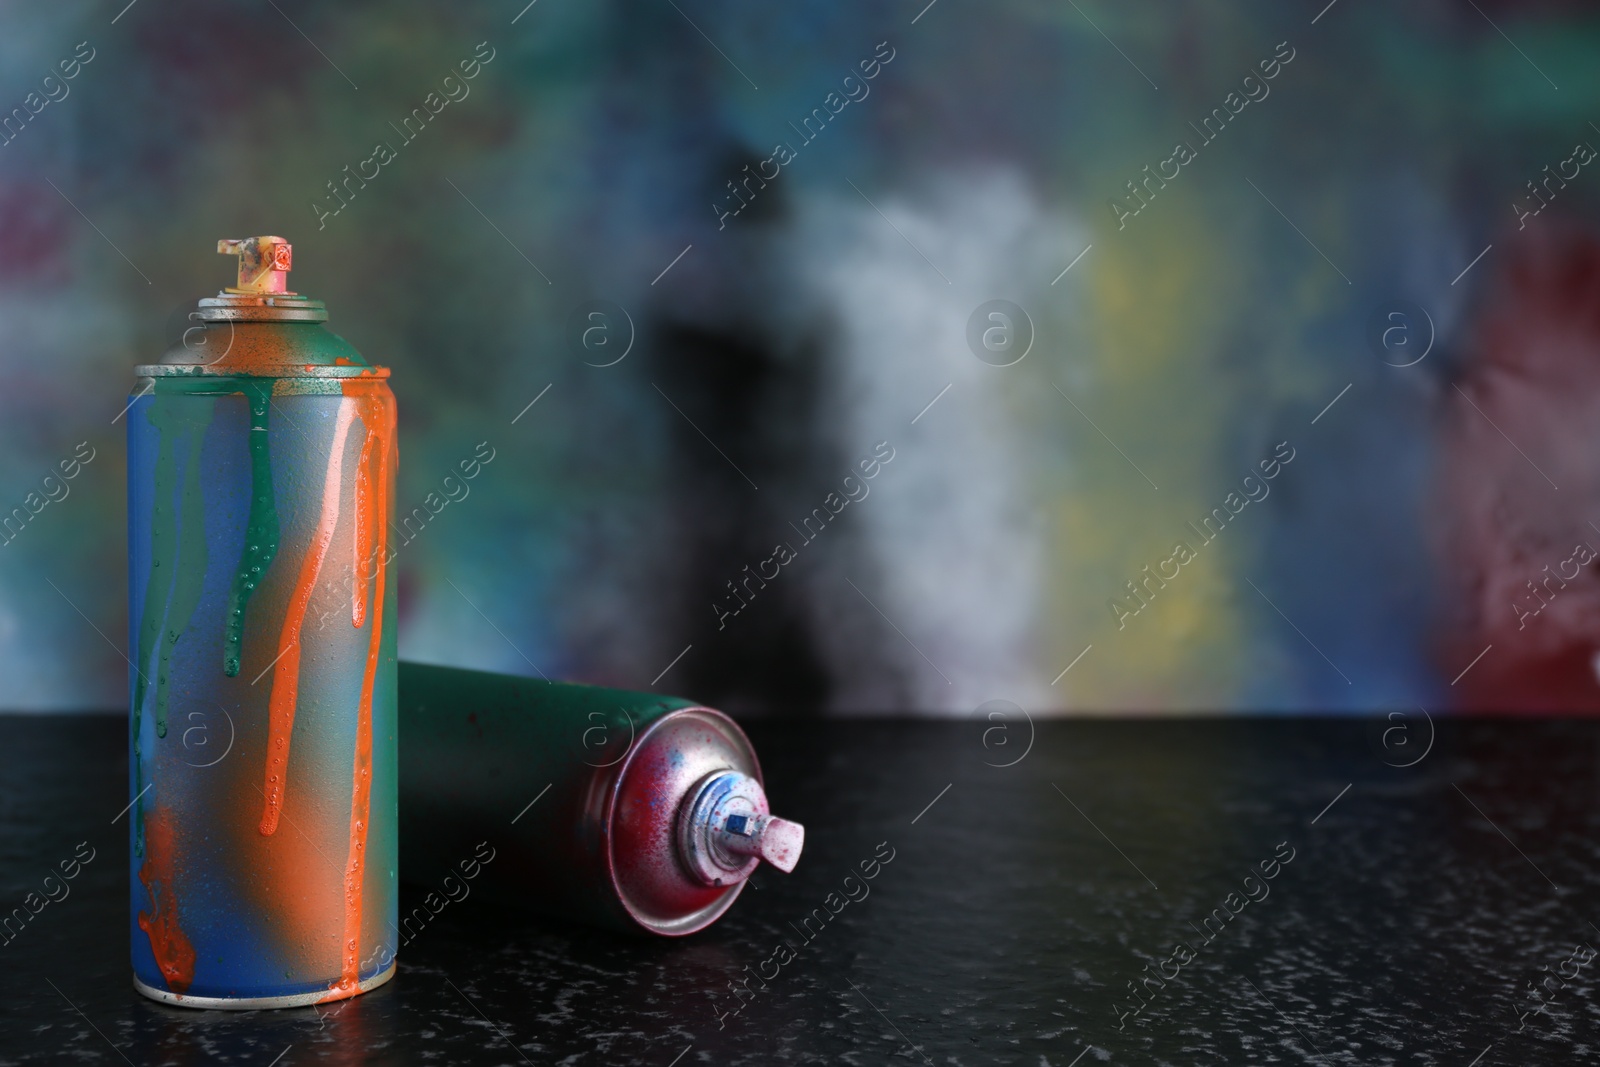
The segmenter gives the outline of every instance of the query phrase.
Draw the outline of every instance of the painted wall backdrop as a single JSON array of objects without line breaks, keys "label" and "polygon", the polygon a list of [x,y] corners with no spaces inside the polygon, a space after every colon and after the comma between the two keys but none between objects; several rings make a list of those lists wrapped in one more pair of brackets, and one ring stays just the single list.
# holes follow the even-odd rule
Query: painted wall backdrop
[{"label": "painted wall backdrop", "polygon": [[[118,706],[126,694],[125,406],[133,368],[181,340],[193,302],[230,282],[217,238],[279,233],[295,243],[291,288],[328,301],[331,328],[392,370],[400,407],[400,651],[411,658],[684,693],[742,712],[967,714],[996,699],[1032,712],[1595,709],[1600,611],[1600,19],[1588,4],[1478,0],[1111,3],[1106,0],[885,0],[835,5],[683,0],[340,3],[111,1],[0,8],[0,706],[44,710]],[[462,459],[486,456],[476,479],[444,483]]]}]

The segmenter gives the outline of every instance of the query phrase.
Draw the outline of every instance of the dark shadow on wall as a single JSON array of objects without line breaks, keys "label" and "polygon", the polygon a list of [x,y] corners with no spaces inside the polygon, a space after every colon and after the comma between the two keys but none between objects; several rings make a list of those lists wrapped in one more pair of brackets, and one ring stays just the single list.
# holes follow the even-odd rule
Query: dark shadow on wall
[{"label": "dark shadow on wall", "polygon": [[653,379],[677,407],[666,424],[673,455],[670,496],[679,519],[683,566],[673,583],[681,592],[684,641],[694,648],[674,674],[673,689],[731,712],[818,713],[826,706],[833,685],[814,634],[802,576],[784,572],[767,582],[756,573],[787,529],[785,502],[795,495],[791,487],[819,477],[826,459],[811,430],[817,392],[817,361],[810,352],[783,358],[772,343],[750,330],[667,321],[657,325],[654,355],[661,362]]}]

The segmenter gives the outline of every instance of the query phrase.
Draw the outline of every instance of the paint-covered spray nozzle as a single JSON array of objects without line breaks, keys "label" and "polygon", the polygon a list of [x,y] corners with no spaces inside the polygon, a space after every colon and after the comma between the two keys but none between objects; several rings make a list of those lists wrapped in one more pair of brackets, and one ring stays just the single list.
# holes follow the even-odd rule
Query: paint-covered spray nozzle
[{"label": "paint-covered spray nozzle", "polygon": [[286,285],[286,277],[292,265],[292,247],[286,239],[278,236],[258,236],[241,239],[222,239],[217,242],[218,254],[229,254],[238,256],[238,285],[225,290],[231,293],[271,294],[289,294]]},{"label": "paint-covered spray nozzle", "polygon": [[[217,242],[217,253],[238,256],[237,285],[225,287],[213,297],[201,298],[194,318],[207,323],[272,321],[324,323],[328,317],[325,303],[287,289],[287,275],[292,266],[292,245],[282,236],[254,236],[240,239],[222,239]],[[185,342],[186,357],[175,362],[191,362],[195,347]],[[366,364],[352,351],[346,356],[361,365]],[[218,347],[231,349],[231,345],[224,341]]]},{"label": "paint-covered spray nozzle", "polygon": [[690,872],[706,886],[722,886],[746,879],[763,859],[786,873],[793,871],[804,844],[804,828],[799,824],[770,815],[764,790],[756,779],[738,771],[721,771],[706,777],[687,798],[679,814],[678,846],[681,859]]}]

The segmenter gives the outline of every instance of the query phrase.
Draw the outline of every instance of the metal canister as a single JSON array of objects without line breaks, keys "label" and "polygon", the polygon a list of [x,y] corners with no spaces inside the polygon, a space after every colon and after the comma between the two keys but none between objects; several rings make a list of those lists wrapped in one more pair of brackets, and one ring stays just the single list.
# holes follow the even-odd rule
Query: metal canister
[{"label": "metal canister", "polygon": [[325,304],[286,290],[292,247],[279,236],[220,241],[217,251],[239,256],[238,284],[199,302],[184,340],[155,364],[141,366],[127,413],[130,595],[130,926],[135,986],[151,998],[186,1006],[248,1009],[340,1000],[381,984],[393,974],[397,904],[395,601],[387,539],[397,458],[395,405],[386,368],[370,366],[351,345],[325,328]]},{"label": "metal canister", "polygon": [[[803,827],[771,815],[756,754],[741,729],[725,714],[681,698],[403,662],[399,666],[401,843],[405,878],[433,888],[468,870],[487,894],[549,914],[623,929],[681,936],[704,928],[728,910],[762,859],[785,872],[792,870],[803,848]],[[400,923],[413,932],[430,918],[425,908]]]}]

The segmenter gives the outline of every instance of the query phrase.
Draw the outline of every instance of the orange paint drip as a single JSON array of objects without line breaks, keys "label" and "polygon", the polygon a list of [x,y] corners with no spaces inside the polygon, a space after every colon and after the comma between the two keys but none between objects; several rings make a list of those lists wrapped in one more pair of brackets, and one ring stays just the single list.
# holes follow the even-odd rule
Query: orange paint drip
[{"label": "orange paint drip", "polygon": [[376,557],[378,564],[374,579],[368,651],[359,706],[354,763],[350,835],[345,881],[345,922],[341,980],[330,991],[329,1000],[354,995],[359,985],[360,947],[366,847],[368,834],[372,764],[372,704],[374,684],[381,651],[387,569],[387,516],[388,492],[394,468],[393,444],[395,421],[394,407],[387,396],[370,394],[364,398],[363,422],[370,428],[362,450],[363,466],[357,479],[367,476],[365,461],[376,454],[375,491],[369,498],[371,512],[365,516],[367,529],[376,531]]},{"label": "orange paint drip", "polygon": [[345,444],[354,414],[354,406],[340,399],[326,475],[319,519],[303,560],[281,631],[269,705],[268,751],[265,775],[265,804],[259,827],[261,835],[272,835],[276,831],[284,797],[289,749],[297,703],[302,625],[337,523],[343,486],[342,466]]},{"label": "orange paint drip", "polygon": [[175,847],[173,830],[167,808],[148,811],[145,818],[145,858],[138,874],[151,902],[152,911],[140,911],[137,917],[138,924],[148,937],[154,957],[170,991],[182,996],[193,982],[196,952],[179,925],[177,900],[173,892]]},{"label": "orange paint drip", "polygon": [[373,531],[383,523],[381,506],[375,517],[368,507],[371,494],[371,459],[374,443],[379,437],[378,433],[369,428],[361,449],[356,478],[356,500],[354,520],[355,528],[353,559],[352,623],[355,628],[360,628],[365,620],[368,589],[368,571],[371,561]]}]

